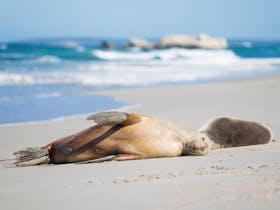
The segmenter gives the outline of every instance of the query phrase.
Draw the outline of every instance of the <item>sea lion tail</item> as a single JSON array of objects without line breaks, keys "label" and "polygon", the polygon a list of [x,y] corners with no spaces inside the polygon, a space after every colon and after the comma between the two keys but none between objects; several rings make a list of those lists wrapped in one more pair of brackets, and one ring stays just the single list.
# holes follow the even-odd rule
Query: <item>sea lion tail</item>
[{"label": "sea lion tail", "polygon": [[15,165],[18,166],[32,166],[36,165],[45,164],[49,163],[49,151],[47,148],[43,147],[36,147],[32,148],[28,148],[20,150],[12,154],[16,156],[15,159]]}]

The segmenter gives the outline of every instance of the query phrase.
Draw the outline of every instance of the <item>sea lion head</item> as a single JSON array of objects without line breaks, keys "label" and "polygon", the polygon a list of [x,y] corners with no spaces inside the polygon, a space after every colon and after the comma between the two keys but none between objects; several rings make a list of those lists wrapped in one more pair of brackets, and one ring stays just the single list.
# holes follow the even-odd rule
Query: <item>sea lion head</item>
[{"label": "sea lion head", "polygon": [[198,133],[191,136],[188,140],[189,141],[184,142],[183,151],[184,155],[204,155],[208,154],[208,153],[211,148],[210,140],[209,139],[206,135],[202,133]]}]

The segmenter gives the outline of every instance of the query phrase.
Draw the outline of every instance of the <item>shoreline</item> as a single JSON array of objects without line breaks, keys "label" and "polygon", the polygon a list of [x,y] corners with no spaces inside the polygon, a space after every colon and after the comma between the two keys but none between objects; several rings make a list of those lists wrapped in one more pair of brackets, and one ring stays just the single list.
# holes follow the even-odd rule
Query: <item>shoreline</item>
[{"label": "shoreline", "polygon": [[[108,110],[123,111],[129,111],[131,108],[132,110],[136,107],[141,107],[141,104],[136,101],[132,102],[128,100],[118,98],[118,93],[129,91],[136,91],[140,90],[147,91],[155,89],[159,89],[178,87],[185,87],[207,85],[217,84],[221,84],[231,82],[239,82],[246,81],[267,79],[272,78],[275,76],[280,78],[280,73],[277,71],[273,73],[268,75],[267,74],[263,75],[262,74],[258,75],[250,75],[241,77],[231,78],[223,78],[214,80],[199,82],[189,82],[180,84],[164,84],[156,86],[140,87],[142,86],[136,87],[122,88],[112,89],[114,90],[108,89],[100,90],[96,91],[93,95],[109,96],[118,101],[127,103],[132,105],[125,105],[119,108],[113,109]],[[71,115],[61,116],[50,119],[34,121],[7,123],[0,124],[0,128],[3,127],[7,127],[20,126],[40,124],[45,124],[52,123],[74,119],[85,118],[89,115],[97,112],[90,112],[88,113]]]},{"label": "shoreline", "polygon": [[[279,158],[280,146],[280,100],[279,96],[280,88],[280,75],[228,80],[205,84],[169,86],[138,89],[127,89],[111,91],[101,91],[97,94],[108,95],[123,101],[142,105],[129,108],[129,112],[137,112],[167,119],[186,127],[197,130],[210,118],[224,116],[235,117],[267,124],[272,130],[276,141],[269,144],[213,150],[206,156],[190,156],[170,158],[162,158],[92,164],[76,164],[46,165],[30,167],[7,168],[0,164],[0,199],[2,207],[9,210],[28,209],[64,209],[71,210],[93,206],[97,209],[190,209],[206,210],[204,208],[217,209],[278,209],[280,204],[280,162]],[[0,159],[9,158],[12,153],[22,148],[44,145],[57,138],[71,134],[92,126],[92,122],[86,120],[84,115],[59,121],[21,125],[0,127]]]},{"label": "shoreline", "polygon": [[[0,128],[2,127],[25,126],[30,125],[30,126],[38,124],[46,124],[50,123],[61,122],[73,119],[83,118],[86,119],[88,115],[95,113],[96,112],[92,112],[84,114],[80,114],[65,116],[58,117],[51,119],[35,121],[24,122],[8,123],[0,124]],[[121,108],[114,109],[110,109],[108,110],[123,111],[127,111],[131,108],[139,106],[140,105],[134,104],[136,105],[126,105],[121,107]]]}]

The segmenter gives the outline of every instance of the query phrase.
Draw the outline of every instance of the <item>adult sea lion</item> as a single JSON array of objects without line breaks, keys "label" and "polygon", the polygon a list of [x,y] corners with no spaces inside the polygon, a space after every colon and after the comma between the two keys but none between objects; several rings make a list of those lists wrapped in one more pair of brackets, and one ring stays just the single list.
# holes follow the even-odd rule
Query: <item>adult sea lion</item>
[{"label": "adult sea lion", "polygon": [[272,131],[266,126],[262,124],[255,122],[247,121],[238,119],[226,118],[225,117],[211,120],[199,129],[199,131],[207,136],[210,141],[212,149],[231,147],[243,146],[269,143],[272,139]]},{"label": "adult sea lion", "polygon": [[57,140],[43,147],[33,148],[29,148],[16,152],[17,165],[31,165],[52,163],[54,164],[69,163],[85,161],[108,157],[113,160],[131,160],[149,158],[168,157],[172,157],[184,155],[206,155],[210,149],[208,138],[202,133],[195,132],[191,130],[182,128],[168,121],[160,120],[156,118],[139,114],[129,114],[121,112],[102,112],[88,117],[88,120],[92,120],[97,124],[80,132]]}]

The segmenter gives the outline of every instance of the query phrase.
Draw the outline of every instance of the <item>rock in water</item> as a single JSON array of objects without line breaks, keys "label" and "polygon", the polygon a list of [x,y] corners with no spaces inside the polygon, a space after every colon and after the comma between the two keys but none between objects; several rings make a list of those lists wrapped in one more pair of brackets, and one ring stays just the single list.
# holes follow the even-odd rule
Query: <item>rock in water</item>
[{"label": "rock in water", "polygon": [[103,41],[101,45],[101,48],[104,49],[115,49],[116,47],[114,44],[108,41]]},{"label": "rock in water", "polygon": [[216,38],[205,34],[193,35],[181,35],[177,34],[179,35],[169,35],[162,38],[156,45],[159,48],[182,47],[180,48],[196,48],[215,49],[220,49],[227,48],[227,42],[225,38]]},{"label": "rock in water", "polygon": [[150,42],[146,40],[138,38],[130,38],[128,42],[128,43],[124,46],[128,48],[132,47],[136,47],[144,49],[150,49],[154,48],[154,45]]}]

